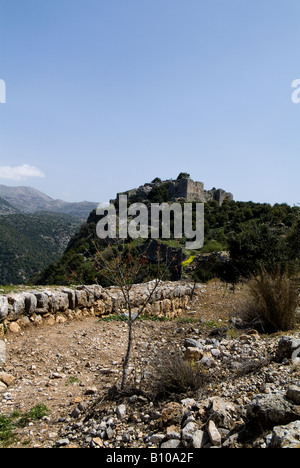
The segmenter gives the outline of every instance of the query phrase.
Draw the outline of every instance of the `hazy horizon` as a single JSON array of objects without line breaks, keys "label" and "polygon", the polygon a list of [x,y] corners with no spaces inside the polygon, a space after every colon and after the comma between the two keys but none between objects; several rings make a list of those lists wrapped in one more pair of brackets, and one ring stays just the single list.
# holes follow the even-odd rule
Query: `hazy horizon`
[{"label": "hazy horizon", "polygon": [[[63,198],[53,198],[47,193],[42,190],[38,189],[31,185],[12,185],[0,184],[0,186],[5,186],[11,188],[27,188],[36,190],[47,196],[53,200],[58,200],[63,201],[69,203],[73,203],[88,202],[102,204],[106,203],[109,204],[112,199],[115,199],[117,193],[122,193],[122,190],[120,190],[108,199],[100,201],[98,200],[90,200],[86,199],[74,200],[67,200]],[[300,206],[300,203],[293,204],[291,205],[285,202],[276,202],[272,203],[267,201],[254,201],[253,199],[245,200],[239,200],[235,198],[234,199],[235,202],[249,202],[260,203],[262,204],[267,203],[271,205],[280,204],[287,204],[290,206]],[[209,187],[209,188],[204,185],[204,189],[209,190],[213,188],[213,187]],[[128,190],[139,188],[138,187],[130,187]],[[220,189],[218,188],[223,189],[223,187],[214,187]],[[168,180],[175,180],[174,178],[172,179],[171,178]],[[196,182],[203,182],[201,181],[195,181]],[[149,180],[148,183],[152,183]]]}]

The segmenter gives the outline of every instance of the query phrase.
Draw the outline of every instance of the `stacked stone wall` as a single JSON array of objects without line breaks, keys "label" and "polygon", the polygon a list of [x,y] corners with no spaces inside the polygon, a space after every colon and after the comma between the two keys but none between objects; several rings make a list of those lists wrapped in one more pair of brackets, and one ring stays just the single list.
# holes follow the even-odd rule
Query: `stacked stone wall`
[{"label": "stacked stone wall", "polygon": [[[4,334],[5,330],[17,331],[32,323],[39,325],[43,323],[51,325],[86,316],[94,316],[101,317],[106,315],[128,313],[128,303],[119,287],[103,288],[97,284],[89,286],[77,286],[73,288],[62,287],[39,290],[28,290],[0,296],[0,334]],[[193,285],[181,282],[161,282],[157,287],[155,281],[144,284],[133,285],[130,294],[130,305],[132,313],[136,314],[143,310],[143,314],[169,318],[174,318],[181,314],[189,302]]]}]

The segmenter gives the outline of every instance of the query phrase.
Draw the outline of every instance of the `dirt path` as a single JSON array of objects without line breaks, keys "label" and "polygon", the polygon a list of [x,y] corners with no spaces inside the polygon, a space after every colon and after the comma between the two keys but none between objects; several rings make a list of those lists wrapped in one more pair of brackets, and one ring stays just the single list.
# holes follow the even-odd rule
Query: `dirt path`
[{"label": "dirt path", "polygon": [[[104,390],[120,380],[122,368],[122,359],[126,350],[127,328],[123,322],[115,321],[100,321],[94,317],[87,318],[53,326],[30,327],[18,335],[9,334],[6,338],[7,358],[6,371],[15,378],[13,385],[0,394],[0,414],[10,414],[14,411],[27,412],[36,405],[45,404],[50,411],[49,416],[40,421],[34,421],[24,428],[18,430],[19,441],[14,446],[46,447],[51,446],[58,434],[61,426],[80,402],[87,403],[95,398],[95,394]],[[146,369],[148,357],[156,350],[165,349],[168,345],[173,347],[180,346],[184,338],[203,325],[203,319],[217,324],[219,320],[226,320],[245,298],[247,291],[242,287],[234,294],[227,292],[224,298],[224,286],[218,283],[212,283],[202,289],[182,317],[182,322],[161,322],[143,321],[136,324],[133,362]]]}]

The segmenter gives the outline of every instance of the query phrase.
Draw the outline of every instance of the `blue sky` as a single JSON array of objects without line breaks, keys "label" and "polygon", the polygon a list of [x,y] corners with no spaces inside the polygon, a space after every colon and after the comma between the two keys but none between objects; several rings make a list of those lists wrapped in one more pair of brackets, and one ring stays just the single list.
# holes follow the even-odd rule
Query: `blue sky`
[{"label": "blue sky", "polygon": [[33,186],[52,197],[73,201],[88,200],[102,202],[114,197],[117,192],[136,187],[155,178],[176,178],[181,171],[190,173],[193,179],[204,182],[206,188],[220,187],[232,192],[236,200],[295,204],[300,203],[300,105],[292,102],[292,81],[300,78],[299,30],[300,0],[0,0],[0,78],[6,82],[6,104],[0,104],[0,184]]}]

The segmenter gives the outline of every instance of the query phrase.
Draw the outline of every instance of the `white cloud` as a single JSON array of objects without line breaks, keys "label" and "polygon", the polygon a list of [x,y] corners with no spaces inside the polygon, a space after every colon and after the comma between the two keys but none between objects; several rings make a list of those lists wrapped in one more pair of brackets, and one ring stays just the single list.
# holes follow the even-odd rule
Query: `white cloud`
[{"label": "white cloud", "polygon": [[25,164],[21,166],[10,167],[12,166],[0,166],[0,178],[4,179],[8,179],[12,180],[17,181],[25,180],[30,177],[37,177],[44,178],[45,174],[39,169],[33,166],[32,166]]}]

